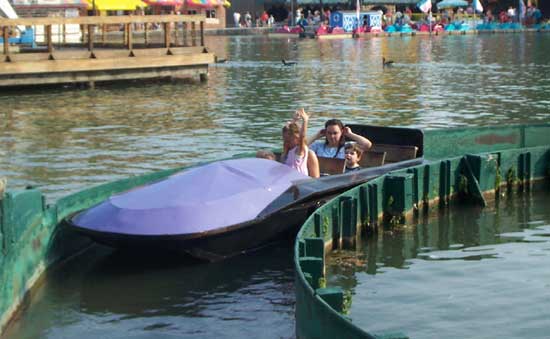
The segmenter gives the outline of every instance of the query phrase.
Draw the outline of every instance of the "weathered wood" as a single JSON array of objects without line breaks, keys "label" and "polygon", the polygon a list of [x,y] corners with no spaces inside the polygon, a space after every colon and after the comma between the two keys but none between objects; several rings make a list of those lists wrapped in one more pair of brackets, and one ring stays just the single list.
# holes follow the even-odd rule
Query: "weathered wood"
[{"label": "weathered wood", "polygon": [[132,50],[133,40],[133,32],[132,30],[133,24],[126,24],[127,35],[127,39],[126,43],[127,49]]},{"label": "weathered wood", "polygon": [[188,25],[185,21],[183,24],[183,46],[185,47],[189,46],[188,44],[187,37]]},{"label": "weathered wood", "polygon": [[[89,59],[91,55],[90,51],[85,50],[79,51],[81,50],[71,51],[63,51],[55,50],[52,55],[54,60],[70,60]],[[42,54],[40,53],[33,53],[31,54],[21,54],[21,56],[30,56],[33,54]],[[31,61],[29,58],[27,61]],[[44,59],[39,59],[42,60],[46,60]]]},{"label": "weathered wood", "polygon": [[132,53],[133,53],[135,57],[155,56],[159,56],[168,55],[170,50],[172,50],[173,49],[163,48],[149,48],[145,49],[132,49]]},{"label": "weathered wood", "polygon": [[128,26],[129,25],[125,24],[123,26],[123,38],[122,36],[123,45],[125,45],[126,46],[128,38]]},{"label": "weathered wood", "polygon": [[374,143],[371,149],[372,151],[381,152],[386,152],[385,162],[390,163],[408,160],[416,158],[417,150],[418,152],[418,147],[414,146],[400,145],[395,145]]},{"label": "weathered wood", "polygon": [[334,158],[318,157],[319,165],[320,169],[320,173],[324,174],[328,174],[332,175],[336,174],[340,174],[344,173],[345,167],[345,159]]},{"label": "weathered wood", "polygon": [[[86,50],[71,50],[67,51],[59,50],[55,50],[52,54],[46,52],[42,53],[19,53],[11,54],[11,62],[40,61],[44,61],[49,59],[51,54],[55,60],[70,60],[89,59],[91,55],[90,51]],[[174,55],[185,55],[198,54],[202,53],[204,48],[200,46],[195,47],[184,47],[158,48],[136,49],[132,49],[133,54],[137,57],[161,56],[168,55],[168,51]],[[99,49],[95,48],[93,52],[96,59],[120,58],[129,57],[129,50],[119,50]]]},{"label": "weathered wood", "polygon": [[3,29],[3,52],[6,58],[10,57],[9,56],[10,51],[9,50],[9,31],[10,27],[6,26],[4,26]]},{"label": "weathered wood", "polygon": [[93,31],[94,28],[93,25],[87,25],[88,37],[88,49],[89,51],[93,51],[93,50],[94,32]]},{"label": "weathered wood", "polygon": [[153,68],[134,70],[125,70],[112,74],[105,72],[85,72],[61,73],[56,76],[48,76],[34,75],[27,77],[4,79],[0,77],[0,86],[13,86],[36,85],[37,83],[44,84],[71,83],[82,83],[92,81],[100,82],[101,81],[114,81],[140,79],[153,78],[163,78],[167,77],[174,78],[180,78],[199,77],[207,72],[207,66],[193,66],[195,67],[173,68]]},{"label": "weathered wood", "polygon": [[144,43],[147,47],[148,43],[148,30],[149,24],[146,23],[144,27]]},{"label": "weathered wood", "polygon": [[169,23],[165,23],[163,24],[164,36],[164,46],[167,48],[171,47],[170,46],[171,35],[170,30],[170,25]]},{"label": "weathered wood", "polygon": [[170,50],[171,54],[176,55],[186,55],[198,53],[202,53],[204,49],[204,48],[200,46],[195,46],[197,47],[179,47],[175,48],[175,47],[170,48]]},{"label": "weathered wood", "polygon": [[155,15],[137,16],[129,15],[127,16],[86,16],[71,18],[58,17],[24,18],[12,19],[0,18],[0,27],[7,26],[13,26],[22,25],[26,26],[43,25],[58,25],[69,24],[96,25],[107,24],[109,25],[131,23],[159,23],[182,22],[196,22],[205,21],[206,17],[203,15]]},{"label": "weathered wood", "polygon": [[191,25],[192,29],[191,27],[192,33],[191,31],[192,39],[192,46],[196,46],[196,26],[195,22],[192,22]]},{"label": "weathered wood", "polygon": [[46,37],[47,49],[48,53],[52,53],[53,52],[52,33],[52,26],[50,25],[46,25],[48,26],[45,26],[46,29],[45,34],[46,32]]},{"label": "weathered wood", "polygon": [[112,50],[104,49],[106,50],[98,49],[94,49],[93,53],[96,59],[110,59],[115,58],[119,59],[127,57],[130,55],[130,51],[126,49]]},{"label": "weathered wood", "polygon": [[201,46],[205,46],[204,31],[204,23],[202,20],[200,23],[200,44]]},{"label": "weathered wood", "polygon": [[386,154],[386,152],[374,151],[369,151],[371,150],[368,151],[363,153],[359,162],[359,164],[362,168],[375,167],[384,165]]},{"label": "weathered wood", "polygon": [[10,58],[12,62],[18,62],[41,61],[45,61],[50,59],[51,53],[43,52],[45,53],[17,53],[10,55]]},{"label": "weathered wood", "polygon": [[[133,69],[163,67],[206,65],[214,62],[214,55],[211,53],[199,53],[201,54],[183,55],[177,55],[153,57],[140,57],[128,58],[121,62],[120,58],[115,58],[103,59],[99,57],[97,59],[79,60],[51,60],[39,62],[28,62],[6,63],[0,69],[0,75],[27,74],[52,73],[74,72],[83,71],[113,71],[127,69]],[[99,52],[94,51],[94,54]]]}]

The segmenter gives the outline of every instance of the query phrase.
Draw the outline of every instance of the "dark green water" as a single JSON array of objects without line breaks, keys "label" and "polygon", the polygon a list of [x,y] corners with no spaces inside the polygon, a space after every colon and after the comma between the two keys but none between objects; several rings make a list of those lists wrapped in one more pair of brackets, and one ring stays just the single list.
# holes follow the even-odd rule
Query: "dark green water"
[{"label": "dark green water", "polygon": [[[319,128],[328,117],[337,117],[347,122],[434,128],[522,123],[547,121],[550,116],[550,101],[547,94],[550,90],[550,34],[525,33],[470,36],[384,38],[367,40],[335,40],[331,41],[271,39],[260,37],[210,37],[206,44],[221,57],[230,59],[228,63],[212,66],[208,83],[140,83],[101,87],[93,91],[54,89],[0,92],[0,176],[7,176],[10,188],[38,185],[53,200],[90,186],[135,174],[227,157],[233,154],[280,146],[280,128],[296,108],[303,106],[312,113],[311,130]],[[222,278],[195,293],[184,294],[194,289],[185,283],[201,285],[214,270],[208,265],[174,265],[161,272],[153,267],[136,274],[119,269],[134,263],[126,257],[111,264],[104,253],[97,253],[51,272],[34,299],[35,303],[8,334],[13,338],[57,337],[152,337],[175,335],[195,337],[243,337],[265,332],[262,337],[290,337],[294,336],[291,256],[283,245],[227,263],[228,277],[253,267],[238,288]],[[382,55],[397,62],[393,68],[381,68]],[[297,66],[285,67],[281,62],[282,58],[299,61]],[[162,306],[155,302],[158,297],[166,302]],[[260,262],[269,259],[262,271]],[[155,313],[158,309],[171,309],[167,312]],[[201,307],[192,306],[194,297]],[[136,297],[126,296],[130,290]]]},{"label": "dark green water", "polygon": [[547,338],[550,332],[550,310],[547,306],[550,299],[550,213],[548,207],[550,192],[538,192],[532,195],[512,196],[484,209],[473,207],[457,207],[445,212],[436,212],[412,224],[378,234],[360,244],[355,252],[342,250],[329,256],[327,268],[327,286],[340,286],[353,294],[349,316],[355,324],[371,331],[400,331],[414,338]]}]

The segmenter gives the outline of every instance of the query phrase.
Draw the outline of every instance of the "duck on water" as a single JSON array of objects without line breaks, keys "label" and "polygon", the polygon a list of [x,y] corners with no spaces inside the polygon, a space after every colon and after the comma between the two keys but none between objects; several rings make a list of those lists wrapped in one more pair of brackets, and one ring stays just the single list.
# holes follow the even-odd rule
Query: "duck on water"
[{"label": "duck on water", "polygon": [[[299,173],[295,170],[276,161],[250,157],[241,157],[218,161],[184,170],[161,180],[110,197],[97,205],[70,216],[66,221],[73,229],[90,237],[97,242],[118,248],[134,250],[174,251],[213,261],[256,249],[287,235],[293,235],[312,212],[333,196],[392,170],[417,165],[423,162],[423,135],[421,130],[414,129],[360,125],[352,125],[353,130],[373,141],[375,151],[379,148],[385,150],[387,161],[349,173],[343,173],[343,161],[341,174],[328,175],[315,179]],[[403,148],[414,149],[414,153],[403,157],[399,153]],[[324,159],[335,162],[342,159]]]}]

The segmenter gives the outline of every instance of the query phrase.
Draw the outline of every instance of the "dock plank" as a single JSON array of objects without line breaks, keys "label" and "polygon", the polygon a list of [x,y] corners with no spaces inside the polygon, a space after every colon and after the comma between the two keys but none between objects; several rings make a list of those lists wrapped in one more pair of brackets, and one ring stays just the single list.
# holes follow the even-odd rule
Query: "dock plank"
[{"label": "dock plank", "polygon": [[207,65],[215,61],[213,53],[199,53],[201,54],[179,55],[171,55],[152,57],[137,57],[96,59],[76,60],[48,60],[32,62],[32,61],[6,63],[2,63],[0,67],[0,75],[51,73],[76,72],[87,71],[105,71],[131,69],[182,66]]}]

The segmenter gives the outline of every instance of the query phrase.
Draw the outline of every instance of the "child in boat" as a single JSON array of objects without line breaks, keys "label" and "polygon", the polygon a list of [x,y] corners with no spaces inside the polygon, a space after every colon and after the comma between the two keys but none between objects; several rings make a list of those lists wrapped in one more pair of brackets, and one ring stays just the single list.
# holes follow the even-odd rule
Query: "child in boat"
[{"label": "child in boat", "polygon": [[360,170],[361,168],[359,164],[362,155],[362,151],[360,147],[355,143],[349,143],[345,145],[345,161],[346,165],[345,169],[345,173]]},{"label": "child in boat", "polygon": [[[308,167],[308,158],[309,150],[306,139],[307,128],[309,116],[303,108],[296,111],[293,120],[286,124],[283,128],[283,150],[282,155],[283,163],[295,169],[299,172],[309,176]],[[299,126],[299,120],[303,120]]]}]

